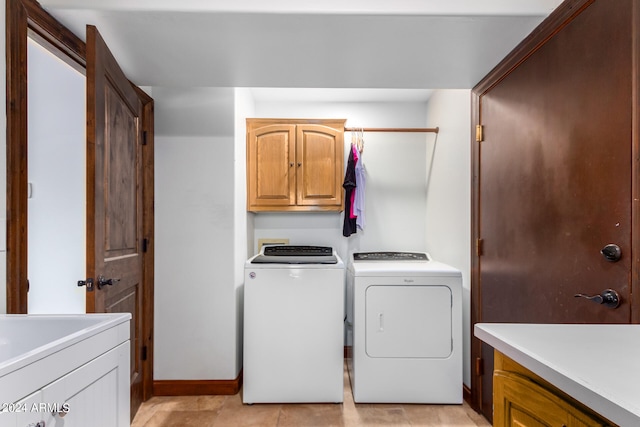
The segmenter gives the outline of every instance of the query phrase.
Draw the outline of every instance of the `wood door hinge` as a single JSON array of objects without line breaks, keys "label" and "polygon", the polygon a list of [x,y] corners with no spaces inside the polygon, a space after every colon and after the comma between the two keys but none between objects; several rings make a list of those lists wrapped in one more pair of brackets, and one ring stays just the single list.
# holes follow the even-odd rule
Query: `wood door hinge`
[{"label": "wood door hinge", "polygon": [[147,145],[147,131],[143,131],[142,136],[142,145]]},{"label": "wood door hinge", "polygon": [[142,348],[141,357],[142,361],[146,361],[148,356],[148,350],[147,346],[143,346]]},{"label": "wood door hinge", "polygon": [[484,375],[484,361],[482,358],[478,357],[479,358],[476,358],[475,368],[475,372],[477,376],[481,376]]},{"label": "wood door hinge", "polygon": [[479,237],[476,241],[476,252],[477,256],[481,256],[483,255],[484,245],[484,240],[480,238]]},{"label": "wood door hinge", "polygon": [[476,128],[476,142],[482,142],[484,139],[484,130],[483,132],[484,126],[482,125],[477,125]]}]

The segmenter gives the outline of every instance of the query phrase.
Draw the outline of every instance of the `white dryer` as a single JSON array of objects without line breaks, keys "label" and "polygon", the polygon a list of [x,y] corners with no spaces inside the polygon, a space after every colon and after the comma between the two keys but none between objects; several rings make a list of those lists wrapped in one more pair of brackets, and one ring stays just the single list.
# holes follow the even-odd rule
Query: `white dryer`
[{"label": "white dryer", "polygon": [[462,273],[448,265],[433,260],[425,253],[399,252],[353,253],[348,266],[347,281],[347,328],[353,337],[351,356],[347,362],[355,402],[384,403],[409,403],[462,404]]}]

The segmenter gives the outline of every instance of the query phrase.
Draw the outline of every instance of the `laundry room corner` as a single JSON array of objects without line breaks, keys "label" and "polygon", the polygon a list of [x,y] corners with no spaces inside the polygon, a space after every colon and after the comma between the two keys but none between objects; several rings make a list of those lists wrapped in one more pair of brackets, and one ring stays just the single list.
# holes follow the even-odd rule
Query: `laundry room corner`
[{"label": "laundry room corner", "polygon": [[[386,134],[365,133],[364,138],[363,162],[369,178],[365,201],[367,222],[364,228],[347,238],[343,236],[343,213],[303,213],[295,212],[259,213],[255,215],[255,232],[254,255],[258,251],[257,238],[289,238],[291,244],[321,244],[334,247],[340,256],[346,260],[351,252],[362,250],[425,250],[426,168],[426,151],[433,134]],[[256,117],[323,118],[347,118],[346,127],[423,127],[425,122],[426,108],[426,99],[398,102],[388,102],[346,100],[342,102],[314,101],[287,98],[287,93],[285,89],[279,99],[272,100],[274,90],[254,90]],[[344,132],[345,166],[351,139],[351,132]]]},{"label": "laundry room corner", "polygon": [[155,336],[154,383],[161,385],[203,380],[236,380],[240,369],[239,325],[239,308],[234,263],[234,242],[238,235],[235,207],[235,179],[234,92],[233,88],[173,88],[153,87],[153,94],[156,104],[155,185],[156,247],[155,280]]},{"label": "laundry room corner", "polygon": [[470,238],[471,186],[470,160],[471,146],[471,130],[468,119],[471,115],[471,91],[466,89],[454,90],[435,90],[427,105],[427,126],[439,126],[438,138],[433,145],[429,145],[427,154],[428,169],[426,215],[426,249],[434,259],[453,266],[462,272],[463,287],[462,291],[463,317],[463,382],[468,388],[471,383],[471,367],[470,344],[471,340],[470,317],[470,292],[471,244]]}]

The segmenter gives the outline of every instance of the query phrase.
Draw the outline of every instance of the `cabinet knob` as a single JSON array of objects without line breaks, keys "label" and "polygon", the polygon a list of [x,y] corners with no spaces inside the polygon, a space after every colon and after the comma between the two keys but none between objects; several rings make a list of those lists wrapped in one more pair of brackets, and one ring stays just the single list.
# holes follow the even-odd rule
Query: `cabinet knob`
[{"label": "cabinet knob", "polygon": [[56,416],[56,415],[60,418],[64,418],[69,412],[69,405],[68,403],[64,403],[64,404],[60,406],[55,410],[52,413],[52,415]]},{"label": "cabinet knob", "polygon": [[69,412],[69,404],[66,402],[59,406],[50,413],[55,417],[56,415],[61,418],[62,418],[66,417]]},{"label": "cabinet knob", "polygon": [[294,163],[292,162],[290,162],[290,167],[293,167],[294,165]]},{"label": "cabinet knob", "polygon": [[298,162],[298,167],[299,167],[303,164],[301,162]]}]

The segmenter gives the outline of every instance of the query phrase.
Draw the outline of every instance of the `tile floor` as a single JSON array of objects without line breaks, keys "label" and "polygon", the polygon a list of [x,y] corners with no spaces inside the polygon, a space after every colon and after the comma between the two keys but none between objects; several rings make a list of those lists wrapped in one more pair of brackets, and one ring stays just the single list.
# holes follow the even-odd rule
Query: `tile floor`
[{"label": "tile floor", "polygon": [[291,427],[344,426],[409,426],[490,427],[489,422],[466,404],[460,405],[365,404],[354,404],[348,375],[345,368],[344,404],[264,404],[242,405],[241,393],[231,396],[200,396],[154,397],[143,404],[136,415],[131,427],[199,427],[220,426]]}]

